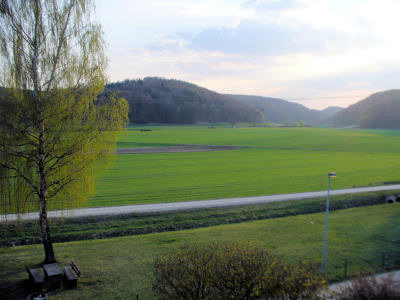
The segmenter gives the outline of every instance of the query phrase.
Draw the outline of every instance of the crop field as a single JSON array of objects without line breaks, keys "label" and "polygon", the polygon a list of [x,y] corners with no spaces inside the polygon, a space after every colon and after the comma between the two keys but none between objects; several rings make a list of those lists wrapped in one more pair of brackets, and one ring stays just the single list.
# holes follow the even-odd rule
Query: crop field
[{"label": "crop field", "polygon": [[[306,261],[321,263],[324,226],[324,213],[303,215],[196,229],[99,240],[62,243],[55,244],[55,249],[60,265],[67,265],[72,258],[77,262],[83,274],[78,283],[78,288],[52,294],[50,299],[133,299],[137,293],[140,299],[153,299],[151,284],[153,276],[153,261],[156,256],[196,243],[205,245],[211,242],[232,242],[270,249],[272,253],[292,262],[302,259]],[[360,272],[383,271],[381,260],[383,251],[387,256],[384,267],[388,269],[398,269],[400,265],[399,243],[392,242],[393,235],[400,225],[399,221],[400,203],[348,209],[331,212],[328,245],[327,274],[329,280],[342,280],[344,273],[344,260],[348,259],[348,275],[352,276]],[[43,245],[33,245],[0,249],[0,294],[9,299],[19,299],[27,276],[24,264],[37,267],[43,257]]]},{"label": "crop field", "polygon": [[[358,186],[379,185],[384,183],[400,181],[400,131],[368,130],[344,130],[305,128],[234,128],[216,127],[211,129],[205,126],[130,126],[118,141],[117,148],[148,147],[162,147],[183,144],[242,146],[245,149],[205,152],[137,154],[120,154],[116,156],[109,169],[100,171],[94,194],[86,204],[91,207],[131,204],[199,200],[234,197],[251,196],[323,190],[327,188],[327,173],[334,170],[339,174],[332,184],[332,189],[347,188]],[[145,128],[152,131],[140,131]]]}]

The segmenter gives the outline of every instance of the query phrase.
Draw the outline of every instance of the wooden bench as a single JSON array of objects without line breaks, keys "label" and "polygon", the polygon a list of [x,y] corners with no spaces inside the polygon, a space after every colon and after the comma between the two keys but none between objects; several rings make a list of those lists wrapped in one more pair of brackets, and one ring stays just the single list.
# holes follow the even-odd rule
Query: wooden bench
[{"label": "wooden bench", "polygon": [[27,271],[29,275],[29,280],[32,286],[38,289],[39,290],[41,289],[44,282],[43,276],[42,275],[39,269],[30,269],[28,265],[25,265]]},{"label": "wooden bench", "polygon": [[60,288],[63,275],[63,271],[59,267],[58,263],[52,263],[48,264],[43,264],[43,268],[45,276],[45,280],[49,283],[49,286],[50,290],[55,290]]},{"label": "wooden bench", "polygon": [[81,272],[79,268],[76,263],[72,260],[70,266],[68,266],[64,267],[65,282],[68,288],[69,287],[75,287],[77,286],[77,282],[81,274]]}]

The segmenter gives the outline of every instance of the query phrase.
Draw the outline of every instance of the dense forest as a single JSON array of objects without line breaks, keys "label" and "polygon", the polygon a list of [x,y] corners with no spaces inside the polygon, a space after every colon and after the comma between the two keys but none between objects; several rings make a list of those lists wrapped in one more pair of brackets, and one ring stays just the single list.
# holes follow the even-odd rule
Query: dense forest
[{"label": "dense forest", "polygon": [[263,121],[264,117],[262,112],[256,108],[231,97],[217,93],[183,81],[175,80],[170,80],[154,77],[148,77],[141,80],[126,80],[121,82],[111,83],[106,86],[105,94],[114,92],[118,93],[128,101],[130,108],[130,121],[136,123],[178,123],[215,122],[259,122]]},{"label": "dense forest", "polygon": [[227,122],[233,123],[240,122],[269,122],[281,124],[289,124],[295,122],[302,122],[313,125],[330,125],[332,116],[342,108],[332,107],[321,111],[309,109],[301,104],[291,102],[281,99],[255,96],[220,94],[187,82],[155,77],[147,77],[143,79],[131,80],[107,84],[104,94],[117,92],[128,101],[131,110],[129,116],[132,123],[168,123]]},{"label": "dense forest", "polygon": [[393,129],[400,129],[400,90],[390,90],[386,91],[380,92],[371,95],[365,99],[350,106],[346,109],[338,113],[334,116],[333,123],[335,127],[357,125],[362,128],[370,128]]}]

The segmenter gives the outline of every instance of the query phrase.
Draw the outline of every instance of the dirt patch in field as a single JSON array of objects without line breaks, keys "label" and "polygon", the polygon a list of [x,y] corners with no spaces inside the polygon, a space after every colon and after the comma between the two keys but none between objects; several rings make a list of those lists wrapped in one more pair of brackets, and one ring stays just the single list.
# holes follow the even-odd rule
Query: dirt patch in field
[{"label": "dirt patch in field", "polygon": [[123,148],[117,149],[116,154],[137,154],[158,153],[162,153],[185,152],[201,152],[212,151],[233,150],[242,149],[245,147],[235,146],[226,146],[204,145],[175,145],[177,146],[159,147],[151,147],[129,148]]}]

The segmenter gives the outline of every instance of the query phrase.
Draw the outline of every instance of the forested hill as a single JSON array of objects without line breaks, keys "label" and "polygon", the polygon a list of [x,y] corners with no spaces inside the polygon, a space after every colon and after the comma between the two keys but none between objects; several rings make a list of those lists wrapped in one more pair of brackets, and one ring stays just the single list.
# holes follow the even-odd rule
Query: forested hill
[{"label": "forested hill", "polygon": [[276,98],[242,95],[230,95],[259,109],[264,113],[265,121],[283,124],[302,121],[307,124],[318,125],[320,124],[329,125],[334,114],[335,114],[343,108],[337,107],[329,107],[321,111],[310,109],[300,104]]},{"label": "forested hill", "polygon": [[357,125],[363,128],[399,129],[400,129],[400,89],[390,90],[376,93],[371,95],[365,99],[350,106],[346,109],[336,114],[333,119],[333,123],[335,127]]},{"label": "forested hill", "polygon": [[184,123],[207,122],[258,122],[263,121],[263,114],[256,108],[231,97],[217,93],[183,81],[175,80],[170,80],[154,77],[148,77],[141,80],[126,80],[121,82],[111,83],[107,85],[104,93],[117,92],[128,101],[130,108],[130,112],[129,116],[131,122],[140,123],[154,122],[155,123]]}]

